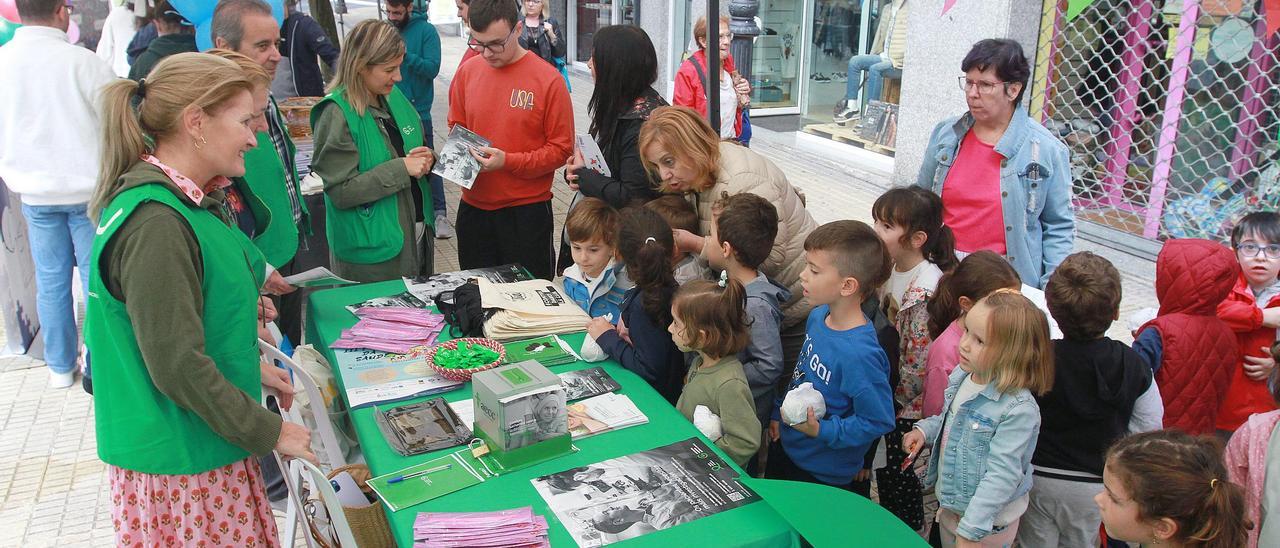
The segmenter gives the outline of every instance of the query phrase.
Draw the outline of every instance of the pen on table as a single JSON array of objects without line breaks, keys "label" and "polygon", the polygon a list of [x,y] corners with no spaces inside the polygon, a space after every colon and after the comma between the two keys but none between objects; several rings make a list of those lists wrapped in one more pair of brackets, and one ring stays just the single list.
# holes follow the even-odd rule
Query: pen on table
[{"label": "pen on table", "polygon": [[390,478],[387,483],[392,484],[398,483],[410,479],[449,469],[453,466],[450,464],[445,464],[425,470]]}]

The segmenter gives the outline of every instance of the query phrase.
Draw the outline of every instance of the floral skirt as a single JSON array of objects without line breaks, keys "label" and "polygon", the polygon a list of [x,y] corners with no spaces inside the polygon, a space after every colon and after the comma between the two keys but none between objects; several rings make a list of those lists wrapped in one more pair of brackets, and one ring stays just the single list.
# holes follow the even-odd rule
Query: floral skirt
[{"label": "floral skirt", "polygon": [[274,547],[279,545],[279,537],[257,458],[249,458],[204,473],[185,475],[146,474],[108,465],[108,473],[113,507],[112,514],[117,546],[132,547],[176,546],[211,547],[222,546],[253,547]]}]

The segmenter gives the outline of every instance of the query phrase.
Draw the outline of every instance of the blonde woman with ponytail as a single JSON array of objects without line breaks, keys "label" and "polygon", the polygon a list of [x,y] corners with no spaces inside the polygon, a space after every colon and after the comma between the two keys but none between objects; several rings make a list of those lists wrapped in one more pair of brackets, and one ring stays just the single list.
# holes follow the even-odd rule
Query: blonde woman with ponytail
[{"label": "blonde woman with ponytail", "polygon": [[[676,292],[671,305],[672,322],[668,329],[676,346],[683,352],[696,352],[697,356],[689,368],[685,384],[676,405],[677,409],[738,464],[745,467],[754,458],[762,440],[762,426],[756,413],[754,401],[744,369],[736,355],[750,342],[750,331],[746,308],[746,291],[740,282],[728,277],[726,271],[718,283],[705,280],[696,280],[685,284]],[[699,416],[697,408],[705,408],[704,416]]]},{"label": "blonde woman with ponytail", "polygon": [[234,62],[207,54],[185,53],[167,57],[142,81],[117,80],[104,88],[102,166],[89,213],[97,221],[86,323],[86,343],[94,358],[96,429],[99,457],[107,464],[118,545],[136,546],[189,544],[278,546],[278,537],[256,457],[272,452],[311,459],[308,431],[266,410],[259,402],[264,385],[279,392],[281,408],[292,404],[292,388],[277,368],[260,365],[256,341],[258,297],[266,276],[263,256],[243,233],[229,225],[221,207],[230,178],[244,175],[244,153],[255,146],[252,83]]},{"label": "blonde woman with ponytail", "polygon": [[423,127],[417,111],[395,84],[401,80],[401,66],[405,56],[405,44],[397,29],[387,21],[367,20],[356,25],[347,36],[334,79],[324,100],[313,108],[311,117],[315,144],[312,169],[324,182],[327,234],[334,271],[343,277],[365,283],[432,273],[434,253],[434,213],[430,185],[426,178],[436,161],[432,150],[424,145]]}]

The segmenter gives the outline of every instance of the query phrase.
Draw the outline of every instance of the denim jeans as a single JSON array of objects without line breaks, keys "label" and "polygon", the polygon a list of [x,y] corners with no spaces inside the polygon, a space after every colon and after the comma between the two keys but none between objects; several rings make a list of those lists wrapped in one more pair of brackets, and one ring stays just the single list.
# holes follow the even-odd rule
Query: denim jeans
[{"label": "denim jeans", "polygon": [[851,101],[858,98],[858,91],[861,78],[861,72],[867,72],[866,92],[868,100],[880,100],[881,92],[884,78],[901,78],[902,70],[894,68],[892,62],[885,60],[879,55],[868,54],[851,57],[848,64],[846,94],[845,99]]},{"label": "denim jeans", "polygon": [[23,203],[22,209],[28,228],[28,236],[36,272],[37,308],[45,351],[45,361],[53,372],[64,373],[73,371],[78,351],[78,339],[71,282],[74,267],[79,267],[82,287],[87,295],[89,261],[95,228],[88,218],[86,205],[33,206]]},{"label": "denim jeans", "polygon": [[[431,187],[433,211],[437,216],[446,214],[447,210],[443,181],[441,176],[434,174],[429,174],[428,179]],[[425,146],[434,149],[434,133],[431,124],[431,118],[426,118],[421,121],[422,123],[425,141]]]}]

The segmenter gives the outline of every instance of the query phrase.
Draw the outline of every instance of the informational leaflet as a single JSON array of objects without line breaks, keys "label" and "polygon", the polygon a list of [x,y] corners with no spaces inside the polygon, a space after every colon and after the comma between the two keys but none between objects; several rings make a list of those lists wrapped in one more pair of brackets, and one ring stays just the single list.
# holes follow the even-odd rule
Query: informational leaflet
[{"label": "informational leaflet", "polygon": [[341,278],[325,267],[317,267],[282,279],[294,287],[306,288],[336,286],[353,284],[358,282]]},{"label": "informational leaflet", "polygon": [[573,439],[579,439],[607,432],[647,423],[648,419],[626,395],[611,393],[606,393],[571,404],[567,408],[569,429]]},{"label": "informational leaflet", "polygon": [[589,134],[578,134],[576,137],[577,146],[583,157],[586,168],[591,169],[607,177],[611,177],[611,172],[605,160],[605,158],[600,148],[594,139]]},{"label": "informational leaflet", "polygon": [[472,151],[476,151],[480,148],[489,146],[491,142],[461,125],[454,125],[450,131],[447,140],[437,151],[437,161],[433,168],[432,173],[452,182],[465,189],[471,189],[481,169],[479,161],[472,155]]},{"label": "informational leaflet", "polygon": [[430,367],[425,356],[429,345],[416,346],[408,354],[394,354],[368,349],[334,349],[337,366],[340,370],[350,407],[355,408],[380,403],[396,401],[448,391],[460,387],[463,383],[445,378]]},{"label": "informational leaflet", "polygon": [[502,266],[456,271],[404,279],[407,290],[417,298],[422,301],[430,303],[441,293],[454,290],[472,279],[484,279],[497,283],[509,283],[535,279],[523,267],[517,264],[510,264]]},{"label": "informational leaflet", "polygon": [[558,374],[566,390],[566,397],[568,401],[575,401],[596,396],[619,389],[620,385],[601,367],[566,372]]},{"label": "informational leaflet", "polygon": [[580,547],[597,547],[673,527],[762,500],[760,496],[745,485],[732,467],[697,437],[677,443],[532,479],[532,484]]},{"label": "informational leaflet", "polygon": [[412,308],[426,309],[428,304],[408,291],[398,293],[398,294],[374,298],[363,302],[351,304],[345,307],[354,314],[361,308],[376,308],[389,307]]}]

